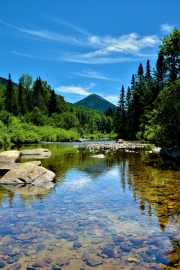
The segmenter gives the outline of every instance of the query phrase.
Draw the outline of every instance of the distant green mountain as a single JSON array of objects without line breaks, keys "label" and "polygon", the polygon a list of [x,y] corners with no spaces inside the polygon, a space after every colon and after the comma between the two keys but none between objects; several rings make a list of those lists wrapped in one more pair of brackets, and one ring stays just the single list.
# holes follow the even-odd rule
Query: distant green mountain
[{"label": "distant green mountain", "polygon": [[[7,79],[2,77],[0,77],[0,89],[5,88],[7,84]],[[18,88],[18,84],[13,82],[12,82],[14,89],[17,90]]]},{"label": "distant green mountain", "polygon": [[96,94],[92,94],[87,97],[75,103],[77,105],[96,110],[103,112],[105,112],[110,108],[114,111],[116,108],[116,106],[112,103],[103,98]]}]

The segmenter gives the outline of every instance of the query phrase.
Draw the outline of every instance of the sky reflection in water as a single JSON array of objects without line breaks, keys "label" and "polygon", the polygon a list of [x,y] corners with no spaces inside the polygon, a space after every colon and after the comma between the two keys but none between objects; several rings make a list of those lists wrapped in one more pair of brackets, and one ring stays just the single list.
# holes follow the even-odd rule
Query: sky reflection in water
[{"label": "sky reflection in water", "polygon": [[57,175],[55,185],[50,188],[38,190],[26,190],[22,188],[14,190],[0,188],[0,266],[4,264],[4,269],[8,269],[10,265],[19,264],[20,269],[36,268],[51,269],[104,269],[133,269],[138,266],[142,269],[160,269],[178,267],[180,250],[179,240],[180,236],[179,208],[180,204],[180,172],[170,171],[164,171],[147,165],[151,158],[144,153],[140,154],[119,152],[115,154],[109,152],[104,160],[92,158],[90,153],[76,152],[76,148],[65,145],[45,145],[52,151],[52,156],[48,159],[42,161],[44,167],[53,168]]}]

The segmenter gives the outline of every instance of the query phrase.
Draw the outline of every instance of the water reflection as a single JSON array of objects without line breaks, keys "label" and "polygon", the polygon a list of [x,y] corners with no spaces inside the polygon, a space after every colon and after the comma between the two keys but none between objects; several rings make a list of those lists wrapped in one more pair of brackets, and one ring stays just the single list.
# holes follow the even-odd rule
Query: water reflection
[{"label": "water reflection", "polygon": [[[33,188],[15,187],[0,188],[0,267],[7,269],[12,265],[18,269],[83,269],[87,270],[92,268],[104,270],[133,269],[180,269],[179,261],[180,253],[180,222],[179,218],[180,212],[180,172],[160,169],[149,166],[149,162],[155,159],[144,153],[129,153],[122,151],[106,154],[106,159],[98,159],[92,158],[90,153],[83,151],[77,152],[77,148],[67,145],[57,145],[53,144],[44,146],[52,152],[51,158],[42,160],[43,166],[54,171],[57,175],[55,186],[50,188],[46,187],[39,190]],[[43,146],[30,146],[34,148]]]}]

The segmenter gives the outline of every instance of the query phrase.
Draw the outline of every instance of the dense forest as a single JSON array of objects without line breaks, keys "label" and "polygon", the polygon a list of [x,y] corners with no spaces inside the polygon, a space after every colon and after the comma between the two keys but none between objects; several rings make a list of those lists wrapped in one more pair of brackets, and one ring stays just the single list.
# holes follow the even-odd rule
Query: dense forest
[{"label": "dense forest", "polygon": [[151,141],[160,146],[168,147],[171,146],[180,146],[180,44],[180,29],[174,28],[173,32],[161,39],[155,68],[151,71],[150,61],[147,60],[145,71],[141,63],[138,65],[137,74],[133,74],[130,84],[126,91],[122,85],[119,96],[118,105],[115,112],[110,109],[103,113],[66,102],[62,96],[56,94],[49,84],[39,77],[34,82],[29,74],[24,74],[20,77],[18,84],[13,83],[10,73],[7,80],[0,78],[0,144],[3,145],[11,143],[18,144],[45,141],[67,141],[76,140],[81,137],[90,138],[101,138],[105,137],[112,138],[119,137],[132,140],[138,139]]},{"label": "dense forest", "polygon": [[138,66],[137,74],[133,74],[130,85],[125,93],[124,85],[121,89],[118,102],[118,106],[115,118],[115,130],[119,135],[120,137],[128,139],[143,139],[154,142],[157,146],[166,147],[175,146],[180,147],[180,31],[178,28],[174,28],[173,32],[161,39],[161,44],[159,47],[158,56],[155,68],[151,71],[150,61],[147,60],[145,71],[141,63]]},{"label": "dense forest", "polygon": [[91,138],[89,139],[108,137],[112,138],[116,136],[113,132],[113,120],[112,115],[89,109],[66,102],[61,95],[57,95],[48,83],[39,77],[34,82],[31,76],[27,74],[23,74],[19,79],[19,84],[13,84],[10,73],[8,79],[0,78],[0,144],[2,145],[12,143],[16,144],[37,142],[44,141],[67,141],[76,140],[82,137]]}]

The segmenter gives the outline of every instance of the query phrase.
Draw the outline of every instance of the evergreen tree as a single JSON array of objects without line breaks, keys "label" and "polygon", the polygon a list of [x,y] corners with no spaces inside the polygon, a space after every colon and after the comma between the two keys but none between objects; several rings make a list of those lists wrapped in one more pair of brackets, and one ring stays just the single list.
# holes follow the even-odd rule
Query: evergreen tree
[{"label": "evergreen tree", "polygon": [[123,84],[120,92],[118,104],[116,116],[116,131],[118,132],[119,136],[120,136],[124,137],[125,135],[125,92]]},{"label": "evergreen tree", "polygon": [[126,96],[125,107],[126,111],[128,111],[131,99],[132,94],[131,93],[131,89],[128,85]]},{"label": "evergreen tree", "polygon": [[143,106],[142,101],[143,95],[145,88],[146,88],[144,79],[141,79],[136,85],[134,90],[132,94],[132,98],[129,106],[128,113],[128,126],[129,124],[128,131],[128,138],[131,139],[136,139],[136,134],[139,130],[140,122],[140,117],[143,112]]},{"label": "evergreen tree", "polygon": [[23,95],[23,99],[25,110],[27,109],[27,111],[31,112],[33,108],[33,98],[32,85],[33,79],[32,81],[32,76],[30,76],[27,74],[22,74],[22,75],[19,79],[19,83],[21,83]]},{"label": "evergreen tree", "polygon": [[151,71],[150,62],[151,61],[147,60],[146,67],[146,71],[145,78],[147,81],[151,79],[152,78],[151,75]]},{"label": "evergreen tree", "polygon": [[57,106],[56,95],[54,90],[55,89],[51,90],[51,94],[49,102],[49,114],[50,116],[57,111]]},{"label": "evergreen tree", "polygon": [[11,113],[15,115],[16,117],[18,114],[18,110],[17,97],[15,92],[13,88],[12,80],[11,79],[11,75],[9,74],[6,87],[4,94],[4,104],[5,110],[6,110]]},{"label": "evergreen tree", "polygon": [[158,58],[156,62],[156,69],[154,71],[154,81],[156,88],[157,95],[160,91],[162,91],[163,88],[166,82],[167,72],[166,64],[165,64],[163,52],[162,54],[161,50],[158,54]]},{"label": "evergreen tree", "polygon": [[143,78],[144,72],[142,64],[140,62],[139,68],[138,66],[137,77],[139,80],[139,81]]},{"label": "evergreen tree", "polygon": [[22,83],[20,80],[18,90],[18,98],[19,112],[22,116],[23,115],[26,113],[27,113],[28,109],[27,111],[27,102],[23,86],[22,87]]},{"label": "evergreen tree", "polygon": [[133,73],[132,77],[131,84],[130,90],[131,88],[131,94],[134,90],[136,85],[135,75]]},{"label": "evergreen tree", "polygon": [[40,76],[38,79],[37,77],[34,87],[33,97],[34,101],[34,107],[38,107],[41,111],[45,111],[46,108],[45,107],[44,101],[42,93],[43,92],[42,88],[41,79]]}]

